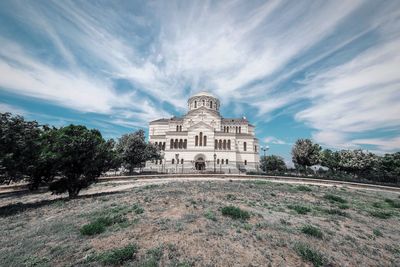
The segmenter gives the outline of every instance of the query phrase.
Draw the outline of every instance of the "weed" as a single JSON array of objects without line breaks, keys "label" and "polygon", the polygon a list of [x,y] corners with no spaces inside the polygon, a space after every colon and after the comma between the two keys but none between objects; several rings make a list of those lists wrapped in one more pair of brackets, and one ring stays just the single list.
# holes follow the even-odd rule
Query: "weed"
[{"label": "weed", "polygon": [[344,203],[340,203],[338,206],[339,209],[349,209],[350,207],[348,204]]},{"label": "weed", "polygon": [[336,215],[344,217],[349,217],[348,213],[346,213],[346,212],[339,209],[323,209],[324,212],[331,215]]},{"label": "weed", "polygon": [[250,213],[247,211],[246,211],[234,206],[226,206],[222,208],[221,211],[224,216],[228,216],[234,219],[239,219],[246,220],[250,218]]},{"label": "weed", "polygon": [[144,209],[137,204],[134,204],[132,208],[135,213],[138,214],[142,214],[144,211]]},{"label": "weed", "polygon": [[347,203],[347,200],[346,200],[339,196],[331,194],[326,194],[325,193],[324,198],[332,203],[336,202],[339,203]]},{"label": "weed", "polygon": [[208,210],[207,210],[204,215],[206,218],[213,221],[217,221],[217,219],[214,213],[212,212],[214,211]]},{"label": "weed", "polygon": [[322,266],[326,261],[323,255],[309,246],[308,244],[302,243],[297,243],[294,248],[297,253],[303,260],[311,262],[315,267]]},{"label": "weed", "polygon": [[236,196],[232,194],[227,194],[226,198],[228,199],[226,200],[236,200]]},{"label": "weed", "polygon": [[392,199],[385,199],[385,202],[389,204],[391,207],[396,208],[400,208],[400,200]]},{"label": "weed", "polygon": [[295,188],[299,191],[309,192],[313,190],[308,186],[304,185],[300,185]]},{"label": "weed", "polygon": [[288,205],[288,208],[294,210],[299,214],[306,214],[311,211],[311,208],[306,206],[298,205]]},{"label": "weed", "polygon": [[373,229],[373,234],[378,237],[379,237],[383,236],[382,232],[378,229]]},{"label": "weed", "polygon": [[100,217],[93,221],[88,224],[84,225],[80,230],[81,234],[90,236],[102,233],[105,231],[107,226],[110,226],[117,223],[123,223],[127,221],[126,218],[125,218],[120,215],[116,215],[114,216]]},{"label": "weed", "polygon": [[318,228],[314,226],[310,225],[305,225],[301,228],[301,232],[310,236],[317,238],[322,239],[323,235],[322,231]]},{"label": "weed", "polygon": [[393,216],[392,212],[387,211],[375,210],[371,210],[373,211],[369,211],[369,214],[374,217],[376,217],[382,219],[387,219]]},{"label": "weed", "polygon": [[120,248],[113,249],[102,253],[98,255],[93,258],[94,260],[99,261],[104,264],[111,265],[120,265],[125,262],[131,259],[133,259],[138,250],[138,248],[135,244],[131,244],[124,247]]}]

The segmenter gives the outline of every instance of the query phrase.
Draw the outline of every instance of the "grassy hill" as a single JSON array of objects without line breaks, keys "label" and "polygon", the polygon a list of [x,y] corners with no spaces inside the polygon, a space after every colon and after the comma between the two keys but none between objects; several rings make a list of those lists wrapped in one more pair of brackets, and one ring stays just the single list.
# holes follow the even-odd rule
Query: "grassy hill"
[{"label": "grassy hill", "polygon": [[95,185],[98,194],[68,201],[44,195],[33,195],[30,204],[14,204],[0,207],[0,266],[87,266],[110,265],[137,266],[317,266],[327,265],[336,266],[400,265],[400,199],[398,193],[319,186],[293,185],[256,180],[252,181],[196,181],[174,182],[131,188],[122,192],[105,192],[107,188],[117,186],[112,183]]}]

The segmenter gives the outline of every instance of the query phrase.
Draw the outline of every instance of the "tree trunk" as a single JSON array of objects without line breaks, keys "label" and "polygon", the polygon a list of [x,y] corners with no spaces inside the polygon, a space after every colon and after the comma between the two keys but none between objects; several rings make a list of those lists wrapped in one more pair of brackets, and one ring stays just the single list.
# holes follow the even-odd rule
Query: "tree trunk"
[{"label": "tree trunk", "polygon": [[80,190],[79,188],[71,188],[73,187],[69,188],[68,189],[69,198],[72,199],[77,198],[78,195]]}]

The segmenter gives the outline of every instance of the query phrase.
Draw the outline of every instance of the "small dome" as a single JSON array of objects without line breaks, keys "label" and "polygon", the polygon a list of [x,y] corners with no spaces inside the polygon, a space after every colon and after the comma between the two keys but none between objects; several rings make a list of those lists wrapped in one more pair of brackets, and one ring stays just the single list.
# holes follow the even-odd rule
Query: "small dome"
[{"label": "small dome", "polygon": [[193,97],[202,96],[206,96],[215,98],[216,97],[212,94],[208,92],[203,91],[198,93],[197,93],[192,96]]}]

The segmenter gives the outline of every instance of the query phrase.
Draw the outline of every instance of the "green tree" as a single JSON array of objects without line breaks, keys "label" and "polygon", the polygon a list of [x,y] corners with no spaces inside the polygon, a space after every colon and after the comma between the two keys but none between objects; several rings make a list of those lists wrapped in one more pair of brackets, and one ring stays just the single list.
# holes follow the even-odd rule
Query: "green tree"
[{"label": "green tree", "polygon": [[295,165],[296,166],[300,166],[303,171],[305,171],[307,167],[309,167],[318,164],[320,161],[320,153],[321,149],[320,145],[315,143],[315,144],[309,139],[298,139],[294,145],[292,149],[292,160]]},{"label": "green tree", "polygon": [[343,150],[339,152],[340,157],[339,164],[339,168],[344,171],[359,177],[363,174],[370,172],[376,164],[378,159],[377,156],[372,153],[366,152],[360,149],[355,150]]},{"label": "green tree", "polygon": [[145,138],[145,134],[143,130],[139,130],[133,133],[123,135],[119,140],[117,146],[117,151],[119,156],[122,163],[122,166],[128,170],[131,175],[135,168],[141,168],[144,166],[145,162],[149,160],[160,159],[160,154],[157,148],[153,144],[146,143]]},{"label": "green tree", "polygon": [[61,178],[50,184],[50,190],[54,193],[61,193],[68,192],[70,198],[74,198],[79,194],[80,190],[87,187],[94,182],[100,175],[111,167],[113,161],[112,142],[106,142],[102,137],[100,132],[94,129],[90,130],[83,126],[70,125],[56,130],[53,135],[54,141],[48,144],[45,148],[43,152],[54,160],[55,167]]},{"label": "green tree", "polygon": [[5,182],[16,181],[21,179],[28,174],[30,169],[35,166],[40,150],[40,141],[41,129],[36,121],[25,121],[22,116],[13,116],[9,113],[0,113],[0,182]]},{"label": "green tree", "polygon": [[283,158],[279,156],[273,155],[269,155],[271,156],[265,156],[261,157],[260,164],[261,169],[265,172],[282,172],[286,170],[286,165]]},{"label": "green tree", "polygon": [[385,156],[380,157],[378,161],[377,162],[377,172],[380,177],[381,177],[383,183],[384,182],[399,183],[400,181],[400,152],[395,152],[397,153],[387,154],[383,155]]},{"label": "green tree", "polygon": [[339,167],[340,157],[340,153],[336,151],[332,151],[328,149],[326,149],[322,151],[320,157],[321,161],[320,164],[325,167],[329,168],[332,172],[336,172],[337,171]]}]

